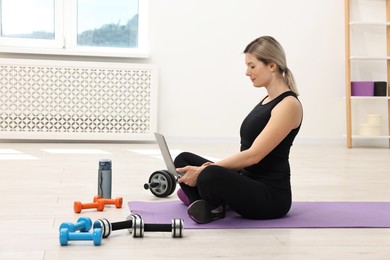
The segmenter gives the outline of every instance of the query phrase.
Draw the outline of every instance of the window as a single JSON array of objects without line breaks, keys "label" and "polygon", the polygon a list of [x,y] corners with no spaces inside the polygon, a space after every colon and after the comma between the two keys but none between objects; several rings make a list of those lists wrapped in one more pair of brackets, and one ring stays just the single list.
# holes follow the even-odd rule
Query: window
[{"label": "window", "polygon": [[[2,37],[13,38],[49,39],[54,39],[54,26],[55,22],[54,19],[55,15],[54,6],[54,1],[44,1],[40,0],[34,1],[19,1],[3,0],[2,3],[2,20]],[[23,6],[23,8],[18,8],[18,6]],[[12,12],[9,10],[18,10]],[[35,10],[35,12],[31,12],[30,10]]]},{"label": "window", "polygon": [[[94,3],[94,12],[91,12],[91,1],[87,0],[78,0],[77,15],[77,44],[80,46],[116,47],[131,48],[136,48],[138,45],[138,0],[128,1],[120,1],[113,7],[111,0],[104,0]],[[110,9],[110,13],[106,11]]]},{"label": "window", "polygon": [[0,0],[0,51],[4,52],[25,53],[58,54],[71,55],[143,57],[147,56],[147,36],[146,0]]}]

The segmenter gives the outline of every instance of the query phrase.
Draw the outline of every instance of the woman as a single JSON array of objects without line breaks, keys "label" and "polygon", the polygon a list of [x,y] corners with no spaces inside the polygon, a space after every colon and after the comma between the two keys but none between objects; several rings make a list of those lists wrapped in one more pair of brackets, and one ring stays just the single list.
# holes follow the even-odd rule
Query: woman
[{"label": "woman", "polygon": [[184,202],[189,204],[188,213],[193,220],[199,223],[207,223],[224,217],[226,206],[235,211],[243,217],[253,219],[268,219],[284,217],[290,209],[292,201],[292,196],[290,180],[289,151],[294,139],[300,128],[303,115],[302,107],[297,97],[298,93],[292,73],[287,67],[285,55],[283,48],[272,36],[262,36],[248,44],[244,51],[247,69],[246,74],[252,82],[254,87],[266,89],[268,95],[259,102],[243,121],[240,129],[241,143],[241,148],[239,152],[217,162],[211,162],[206,159],[194,154],[186,152],[182,153],[176,157],[175,164],[178,172],[185,173],[178,181],[181,187],[178,192],[178,196]]}]

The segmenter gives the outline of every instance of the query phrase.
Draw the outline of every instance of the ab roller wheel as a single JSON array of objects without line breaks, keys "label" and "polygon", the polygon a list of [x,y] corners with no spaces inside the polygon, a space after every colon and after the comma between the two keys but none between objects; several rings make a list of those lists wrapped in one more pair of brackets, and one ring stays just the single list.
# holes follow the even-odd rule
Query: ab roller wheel
[{"label": "ab roller wheel", "polygon": [[163,170],[159,171],[153,172],[149,179],[149,183],[146,183],[144,186],[145,189],[150,189],[150,190],[155,196],[160,197],[166,197],[172,194],[176,189],[176,178],[166,170]]}]

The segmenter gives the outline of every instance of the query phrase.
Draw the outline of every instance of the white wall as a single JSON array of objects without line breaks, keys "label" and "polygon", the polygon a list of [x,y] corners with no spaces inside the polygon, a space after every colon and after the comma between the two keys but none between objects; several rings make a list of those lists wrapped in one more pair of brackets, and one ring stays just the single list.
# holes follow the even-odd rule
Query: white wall
[{"label": "white wall", "polygon": [[[192,140],[237,140],[241,122],[246,115],[265,94],[264,89],[255,89],[245,75],[245,68],[243,50],[249,42],[261,35],[272,35],[284,46],[289,67],[293,71],[301,93],[300,98],[304,107],[304,122],[298,139],[319,141],[336,140],[342,143],[345,132],[344,67],[344,1],[340,0],[241,0],[149,0],[149,23],[150,59],[104,59],[108,61],[153,63],[159,66],[159,84],[158,127],[160,131],[170,137]],[[45,56],[44,58],[55,59],[98,60],[98,58]],[[32,55],[22,55],[1,54],[2,57],[42,58]]]},{"label": "white wall", "polygon": [[304,121],[299,138],[310,140],[334,139],[343,142],[342,137],[345,133],[344,66],[344,1],[336,0],[318,0],[314,1],[300,0],[242,0],[150,0],[150,39],[151,61],[160,67],[159,94],[159,130],[169,136],[185,138],[189,137],[206,138],[230,138],[237,137],[242,119],[249,111],[264,95],[266,91],[253,88],[250,81],[246,77],[243,50],[250,41],[261,35],[271,35],[278,39],[285,48],[288,65],[294,74],[301,93],[300,98],[304,107]]}]

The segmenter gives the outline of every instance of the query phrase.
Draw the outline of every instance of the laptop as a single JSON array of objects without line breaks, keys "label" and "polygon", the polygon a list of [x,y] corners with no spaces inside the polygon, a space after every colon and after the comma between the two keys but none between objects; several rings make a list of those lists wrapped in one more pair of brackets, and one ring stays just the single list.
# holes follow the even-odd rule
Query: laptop
[{"label": "laptop", "polygon": [[174,165],[169,149],[164,136],[161,134],[155,132],[154,134],[158,145],[162,155],[168,171],[171,174],[176,178],[179,178],[183,176],[185,174],[183,173],[179,173],[176,171],[176,167]]}]

